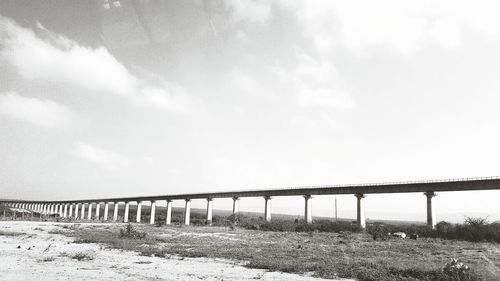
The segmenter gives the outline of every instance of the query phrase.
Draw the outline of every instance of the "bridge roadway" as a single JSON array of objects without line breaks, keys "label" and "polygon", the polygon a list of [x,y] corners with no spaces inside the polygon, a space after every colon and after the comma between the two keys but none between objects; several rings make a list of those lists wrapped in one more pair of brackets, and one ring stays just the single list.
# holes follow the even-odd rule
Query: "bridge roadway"
[{"label": "bridge roadway", "polygon": [[[227,191],[207,193],[195,193],[168,195],[129,197],[96,199],[52,201],[2,200],[0,202],[9,206],[39,212],[44,215],[57,214],[63,217],[73,217],[83,219],[96,219],[109,220],[108,211],[110,202],[114,204],[113,222],[118,220],[118,207],[121,202],[125,204],[125,212],[123,216],[123,221],[128,223],[129,207],[130,202],[137,202],[136,222],[141,222],[141,208],[142,202],[151,201],[150,223],[154,223],[156,201],[165,200],[167,204],[166,224],[171,224],[171,201],[176,200],[185,200],[184,224],[190,224],[190,200],[195,199],[207,199],[207,223],[211,225],[213,198],[233,198],[233,214],[239,213],[239,198],[248,197],[263,197],[265,201],[264,216],[267,221],[271,221],[271,198],[279,196],[303,196],[305,200],[305,210],[304,214],[306,222],[311,223],[312,219],[311,207],[312,207],[312,195],[323,195],[354,194],[357,199],[357,222],[360,228],[365,228],[364,203],[365,194],[396,193],[404,193],[423,192],[427,200],[427,223],[431,228],[435,227],[435,215],[432,205],[432,198],[436,195],[435,192],[484,190],[500,190],[500,177],[488,177],[486,178],[472,178],[441,180],[405,182],[397,182],[366,184],[353,184],[343,185],[299,187],[272,189],[260,189],[241,191]],[[104,214],[100,215],[100,204],[104,202]],[[95,204],[95,216],[91,210]]]}]

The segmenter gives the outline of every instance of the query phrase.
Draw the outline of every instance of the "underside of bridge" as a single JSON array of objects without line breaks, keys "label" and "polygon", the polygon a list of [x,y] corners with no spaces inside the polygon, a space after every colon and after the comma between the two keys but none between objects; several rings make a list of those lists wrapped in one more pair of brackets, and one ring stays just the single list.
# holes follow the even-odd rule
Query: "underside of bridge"
[{"label": "underside of bridge", "polygon": [[[226,192],[150,196],[127,198],[115,198],[84,200],[50,201],[2,200],[0,202],[9,207],[27,210],[40,213],[42,215],[57,215],[64,218],[72,218],[86,220],[118,221],[120,204],[124,204],[125,208],[121,222],[129,222],[130,203],[134,201],[137,206],[135,222],[140,223],[142,218],[141,214],[143,202],[150,202],[149,223],[154,225],[156,217],[156,202],[163,200],[167,203],[165,221],[167,225],[172,223],[172,200],[184,200],[185,204],[184,211],[184,224],[189,225],[191,214],[191,199],[206,199],[206,224],[212,224],[213,208],[213,199],[218,198],[233,198],[233,215],[239,214],[239,200],[243,197],[262,197],[264,201],[264,217],[265,221],[271,221],[271,203],[273,197],[282,196],[304,196],[304,218],[307,223],[312,223],[313,219],[312,212],[313,195],[353,194],[357,200],[357,214],[356,219],[358,227],[365,230],[366,225],[364,201],[368,194],[422,192],[426,197],[427,225],[433,229],[437,223],[432,200],[436,195],[435,191],[500,190],[500,178],[475,178],[468,179],[393,183],[308,187]],[[109,204],[114,204],[113,217],[109,218]],[[102,214],[100,208],[105,208]]]}]

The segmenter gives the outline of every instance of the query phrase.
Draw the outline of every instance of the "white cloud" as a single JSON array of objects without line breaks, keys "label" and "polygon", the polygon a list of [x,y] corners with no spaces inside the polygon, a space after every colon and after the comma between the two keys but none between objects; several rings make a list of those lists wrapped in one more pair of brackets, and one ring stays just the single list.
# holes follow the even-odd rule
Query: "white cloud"
[{"label": "white cloud", "polygon": [[224,3],[231,12],[232,19],[234,22],[247,21],[253,23],[264,23],[268,21],[271,17],[271,7],[272,1],[260,0],[225,0]]},{"label": "white cloud", "polygon": [[181,87],[163,81],[158,85],[154,85],[133,75],[102,46],[95,49],[79,46],[76,42],[62,36],[55,35],[39,25],[39,30],[46,35],[44,40],[31,30],[22,27],[4,17],[0,17],[0,46],[3,46],[0,54],[17,69],[22,76],[28,79],[39,79],[57,83],[62,83],[93,92],[111,93],[128,99],[135,104],[174,111],[186,111],[189,107],[189,101]]},{"label": "white cloud", "polygon": [[272,94],[264,88],[260,82],[247,72],[245,72],[236,67],[231,70],[231,72],[226,75],[226,79],[231,86],[238,92],[236,93],[242,93],[247,94],[253,96],[267,96]]},{"label": "white cloud", "polygon": [[291,86],[291,91],[295,96],[297,105],[304,108],[311,107],[320,107],[334,109],[347,109],[355,107],[356,103],[353,97],[345,88],[334,66],[328,60],[321,57],[315,58],[308,54],[303,49],[297,47],[295,53],[296,65],[293,69],[289,69],[282,67],[274,67],[275,72],[282,82]]},{"label": "white cloud", "polygon": [[128,158],[124,156],[117,153],[100,148],[95,147],[91,145],[84,143],[80,142],[75,144],[74,154],[80,158],[96,164],[105,169],[112,170],[116,170],[125,167],[129,164]]},{"label": "white cloud", "polygon": [[60,105],[50,100],[45,99],[45,100],[21,96],[13,92],[9,92],[0,95],[0,113],[18,119],[40,126],[50,128],[63,128],[68,126],[73,114],[67,107]]},{"label": "white cloud", "polygon": [[498,14],[500,2],[491,0],[476,1],[473,6],[467,1],[453,1],[449,0],[433,1],[429,0],[419,1],[384,0],[378,1],[361,0],[343,1],[319,0],[315,1],[303,1],[297,5],[287,7],[295,10],[297,14],[305,36],[311,39],[318,52],[331,52],[336,43],[342,44],[356,54],[365,55],[371,47],[388,47],[402,54],[410,54],[430,45],[435,45],[447,48],[458,47],[462,40],[462,31],[463,27],[473,28],[486,33],[500,35],[500,18]]}]

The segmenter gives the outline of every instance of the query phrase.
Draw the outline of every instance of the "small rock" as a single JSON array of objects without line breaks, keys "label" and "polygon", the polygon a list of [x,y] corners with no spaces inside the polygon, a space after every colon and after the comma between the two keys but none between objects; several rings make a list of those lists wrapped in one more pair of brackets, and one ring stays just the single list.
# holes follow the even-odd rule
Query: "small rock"
[{"label": "small rock", "polygon": [[19,245],[18,244],[17,249],[20,249],[22,247]]}]

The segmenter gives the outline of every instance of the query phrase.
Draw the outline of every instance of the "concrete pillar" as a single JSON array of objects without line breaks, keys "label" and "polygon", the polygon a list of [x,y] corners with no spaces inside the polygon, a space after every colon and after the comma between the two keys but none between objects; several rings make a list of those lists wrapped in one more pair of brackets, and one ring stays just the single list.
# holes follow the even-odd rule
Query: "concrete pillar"
[{"label": "concrete pillar", "polygon": [[68,217],[71,218],[73,214],[73,205],[75,204],[69,204],[69,210]]},{"label": "concrete pillar", "polygon": [[235,216],[238,212],[239,214],[239,198],[237,197],[233,197],[233,216]]},{"label": "concrete pillar", "polygon": [[108,219],[109,203],[110,202],[105,202],[104,204],[104,208],[103,221],[107,221]]},{"label": "concrete pillar", "polygon": [[155,211],[156,201],[152,200],[151,202],[150,213],[150,224],[154,224],[155,222]]},{"label": "concrete pillar", "polygon": [[208,225],[212,225],[213,209],[213,199],[211,198],[207,198],[207,210],[206,215],[207,217],[206,222]]},{"label": "concrete pillar", "polygon": [[92,203],[88,203],[88,209],[87,218],[88,220],[92,220],[92,209],[93,205]]},{"label": "concrete pillar", "polygon": [[129,204],[130,204],[129,202],[125,202],[125,209],[124,218],[124,222],[128,222],[129,216]]},{"label": "concrete pillar", "polygon": [[49,215],[52,215],[54,212],[54,204],[50,204]]},{"label": "concrete pillar", "polygon": [[67,206],[68,208],[67,204],[64,204],[63,215],[64,218],[68,217],[67,216]]},{"label": "concrete pillar", "polygon": [[47,204],[43,204],[43,214],[46,215],[47,215],[48,211],[47,208]]},{"label": "concrete pillar", "polygon": [[59,216],[62,217],[63,217],[64,213],[63,215],[64,212],[63,211],[63,206],[64,208],[63,204],[59,204]]},{"label": "concrete pillar", "polygon": [[184,217],[184,221],[185,225],[189,225],[190,223],[190,210],[191,200],[189,199],[185,199],[185,204]]},{"label": "concrete pillar", "polygon": [[100,202],[96,202],[95,218],[97,220],[101,219],[100,218]]},{"label": "concrete pillar", "polygon": [[266,221],[269,222],[271,221],[271,198],[270,196],[266,196],[264,197],[265,201],[265,207],[264,216]]},{"label": "concrete pillar", "polygon": [[438,195],[431,191],[429,191],[424,193],[425,197],[426,195],[427,203],[427,226],[433,229],[435,229],[436,223],[436,218],[434,209],[432,207],[432,198]]},{"label": "concrete pillar", "polygon": [[78,219],[79,209],[79,205],[77,202],[75,205],[75,209],[74,218],[77,219]]},{"label": "concrete pillar", "polygon": [[357,199],[357,224],[360,229],[365,229],[366,227],[365,211],[364,206],[364,201],[363,199],[365,198],[364,194],[355,194],[355,195]]},{"label": "concrete pillar", "polygon": [[167,200],[166,220],[166,224],[169,225],[171,224],[171,220],[172,206],[172,202],[171,200]]},{"label": "concrete pillar", "polygon": [[115,221],[116,222],[118,218],[119,204],[119,202],[114,202],[114,208],[113,221]]},{"label": "concrete pillar", "polygon": [[82,203],[81,206],[81,212],[80,219],[85,219],[85,203]]},{"label": "concrete pillar", "polygon": [[138,201],[137,204],[136,218],[136,222],[139,223],[141,222],[141,214],[142,202]]},{"label": "concrete pillar", "polygon": [[311,224],[312,222],[312,198],[310,195],[306,195],[304,196],[305,202],[305,219],[306,223]]}]

